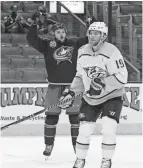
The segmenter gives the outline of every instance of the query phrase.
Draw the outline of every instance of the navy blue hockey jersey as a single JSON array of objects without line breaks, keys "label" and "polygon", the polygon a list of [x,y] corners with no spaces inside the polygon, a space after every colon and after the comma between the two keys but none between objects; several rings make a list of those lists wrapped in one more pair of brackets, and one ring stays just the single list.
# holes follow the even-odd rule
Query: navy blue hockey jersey
[{"label": "navy blue hockey jersey", "polygon": [[71,84],[72,81],[76,73],[76,66],[77,60],[78,50],[80,47],[88,42],[88,38],[87,37],[75,38],[66,38],[65,42],[63,43],[58,42],[56,39],[49,40],[47,39],[42,38],[37,35],[37,32],[36,25],[32,25],[27,35],[27,40],[31,46],[37,50],[44,55],[45,63],[48,76],[48,79],[49,83],[54,84],[64,85]]}]

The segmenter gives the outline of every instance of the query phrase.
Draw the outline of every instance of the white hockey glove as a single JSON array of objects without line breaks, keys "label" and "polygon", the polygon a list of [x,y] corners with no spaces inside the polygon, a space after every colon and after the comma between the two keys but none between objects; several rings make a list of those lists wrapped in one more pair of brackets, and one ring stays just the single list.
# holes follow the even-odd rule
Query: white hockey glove
[{"label": "white hockey glove", "polygon": [[100,80],[102,79],[97,78],[93,78],[91,82],[91,85],[89,91],[87,92],[90,96],[99,95],[100,95],[102,90],[105,86],[105,84]]},{"label": "white hockey glove", "polygon": [[74,102],[73,97],[74,99],[75,93],[73,91],[69,91],[67,92],[63,92],[62,96],[59,101],[60,103],[59,107],[63,109],[70,108],[68,107],[72,106],[73,102]]}]

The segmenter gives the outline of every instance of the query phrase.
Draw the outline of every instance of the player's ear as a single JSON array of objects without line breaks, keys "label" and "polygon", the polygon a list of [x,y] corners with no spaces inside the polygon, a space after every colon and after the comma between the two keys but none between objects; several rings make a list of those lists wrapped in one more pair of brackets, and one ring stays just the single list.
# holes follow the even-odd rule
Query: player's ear
[{"label": "player's ear", "polygon": [[105,34],[102,35],[102,39],[103,43],[107,38],[107,35]]}]

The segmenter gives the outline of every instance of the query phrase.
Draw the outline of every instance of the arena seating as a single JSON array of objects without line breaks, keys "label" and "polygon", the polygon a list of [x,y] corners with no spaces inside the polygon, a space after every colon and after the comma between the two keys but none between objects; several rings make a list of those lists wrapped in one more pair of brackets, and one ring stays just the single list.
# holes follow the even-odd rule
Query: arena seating
[{"label": "arena seating", "polygon": [[142,13],[142,6],[140,5],[128,5],[122,4],[118,7],[120,8],[120,12],[122,15],[126,15],[132,13],[130,14],[137,13]]},{"label": "arena seating", "polygon": [[13,69],[19,69],[30,68],[34,68],[34,60],[33,59],[23,58],[15,57],[11,57],[10,60],[10,67]]},{"label": "arena seating", "polygon": [[[32,13],[33,12],[19,12],[26,20],[31,17]],[[3,13],[2,11],[1,16],[2,21],[6,15],[7,16],[11,13],[9,12],[10,13],[6,12]]]},{"label": "arena seating", "polygon": [[141,65],[140,64],[140,69],[142,69],[142,40],[143,40],[142,36],[138,36],[137,39],[137,50],[136,48],[138,58],[137,58]]},{"label": "arena seating", "polygon": [[18,6],[19,11],[23,11],[23,7],[22,3],[17,1],[17,2],[8,1],[4,2],[4,0],[1,4],[1,9],[3,12],[7,12],[7,13],[11,12],[11,6],[14,5]]},{"label": "arena seating", "polygon": [[35,49],[31,47],[23,47],[25,46],[21,47],[22,51],[22,55],[26,57],[27,56],[34,55],[32,56],[36,56],[43,55]]},{"label": "arena seating", "polygon": [[[46,78],[44,56],[40,53],[28,45],[26,38],[26,34],[17,34],[11,33],[7,34],[1,33],[1,54],[2,82],[28,82],[33,81],[44,82]],[[142,19],[142,1],[113,1],[112,12],[113,16],[112,21],[112,26],[113,42],[121,51],[126,58],[135,66],[141,71],[142,63]],[[1,4],[1,17],[2,23],[5,16],[7,16],[11,11],[10,9],[13,4],[17,5],[21,14],[26,20],[31,17],[32,12],[43,2],[38,1],[37,4],[31,1],[17,2],[3,1]],[[56,17],[61,22],[67,25],[71,36],[77,36],[81,35],[81,27],[79,23],[70,16],[66,14],[60,14],[62,15],[57,14]],[[104,2],[97,2],[97,19],[101,21],[108,21],[107,14],[108,10],[107,2],[103,3]],[[136,80],[134,72],[129,68],[130,73],[129,80]],[[89,13],[91,14],[93,13],[92,8],[92,2],[88,1],[89,9]],[[82,18],[83,20],[83,16],[79,16]],[[72,20],[69,22],[70,18]]]},{"label": "arena seating", "polygon": [[24,12],[20,14],[22,14],[22,15],[26,20],[31,17],[32,13],[33,12]]},{"label": "arena seating", "polygon": [[27,45],[26,35],[24,34],[11,34],[11,40],[12,46],[24,46],[22,45],[27,46],[28,44]]},{"label": "arena seating", "polygon": [[39,70],[34,69],[32,70],[28,69],[24,69],[22,72],[22,82],[42,82],[40,83],[45,82],[46,82],[47,77],[45,71],[46,70],[42,70],[38,69]]},{"label": "arena seating", "polygon": [[40,58],[35,58],[34,61],[34,68],[39,69],[45,69],[45,63],[44,59]]},{"label": "arena seating", "polygon": [[[123,2],[123,1],[114,1],[116,2],[113,4],[123,4]],[[127,4],[128,6],[129,2],[130,1],[125,1],[124,0],[124,4]]]},{"label": "arena seating", "polygon": [[1,62],[1,66],[2,70],[7,70],[11,67],[10,66],[9,62],[7,58],[2,58],[0,64]]},{"label": "arena seating", "polygon": [[99,3],[98,2],[97,9],[97,16],[100,21],[101,21],[105,20],[102,18],[104,17],[103,14],[103,4]]},{"label": "arena seating", "polygon": [[1,46],[12,46],[11,41],[12,38],[10,34],[1,34]]},{"label": "arena seating", "polygon": [[22,56],[21,53],[22,55],[22,51],[20,47],[14,47],[10,46],[8,47],[6,46],[2,46],[1,49],[1,57],[3,58],[8,57],[12,57],[13,55]]},{"label": "arena seating", "polygon": [[137,61],[140,62],[140,67],[141,65],[140,69],[142,66],[142,27],[140,26],[134,26],[133,37],[133,54]]},{"label": "arena seating", "polygon": [[21,72],[19,71],[10,69],[8,70],[3,69],[1,75],[1,81],[5,83],[6,82],[12,83],[13,82],[21,82]]},{"label": "arena seating", "polygon": [[142,14],[132,14],[133,24],[137,25],[141,25],[142,23]]},{"label": "arena seating", "polygon": [[141,36],[142,32],[142,4],[140,3],[131,3],[128,1],[124,2],[122,1],[113,6],[113,18],[114,22],[113,26],[114,30],[114,35],[116,38],[116,44],[119,48],[123,54],[136,68],[141,69],[142,66],[141,61],[140,62],[138,61],[141,60],[141,51],[138,46],[138,40],[142,38],[138,38],[138,36]]},{"label": "arena seating", "polygon": [[139,26],[134,26],[135,30],[136,28],[136,33],[137,35],[141,35],[142,33],[142,28],[139,24]]},{"label": "arena seating", "polygon": [[33,12],[34,11],[38,8],[39,4],[33,3],[26,3],[24,2],[23,4],[24,8],[24,12]]}]

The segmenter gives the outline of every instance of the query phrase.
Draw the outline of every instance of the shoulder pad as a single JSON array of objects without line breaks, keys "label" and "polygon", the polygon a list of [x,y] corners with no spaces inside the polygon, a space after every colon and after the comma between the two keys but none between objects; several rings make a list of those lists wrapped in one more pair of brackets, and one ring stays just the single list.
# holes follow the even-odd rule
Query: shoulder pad
[{"label": "shoulder pad", "polygon": [[80,49],[84,48],[84,47],[84,45],[79,48]]}]

